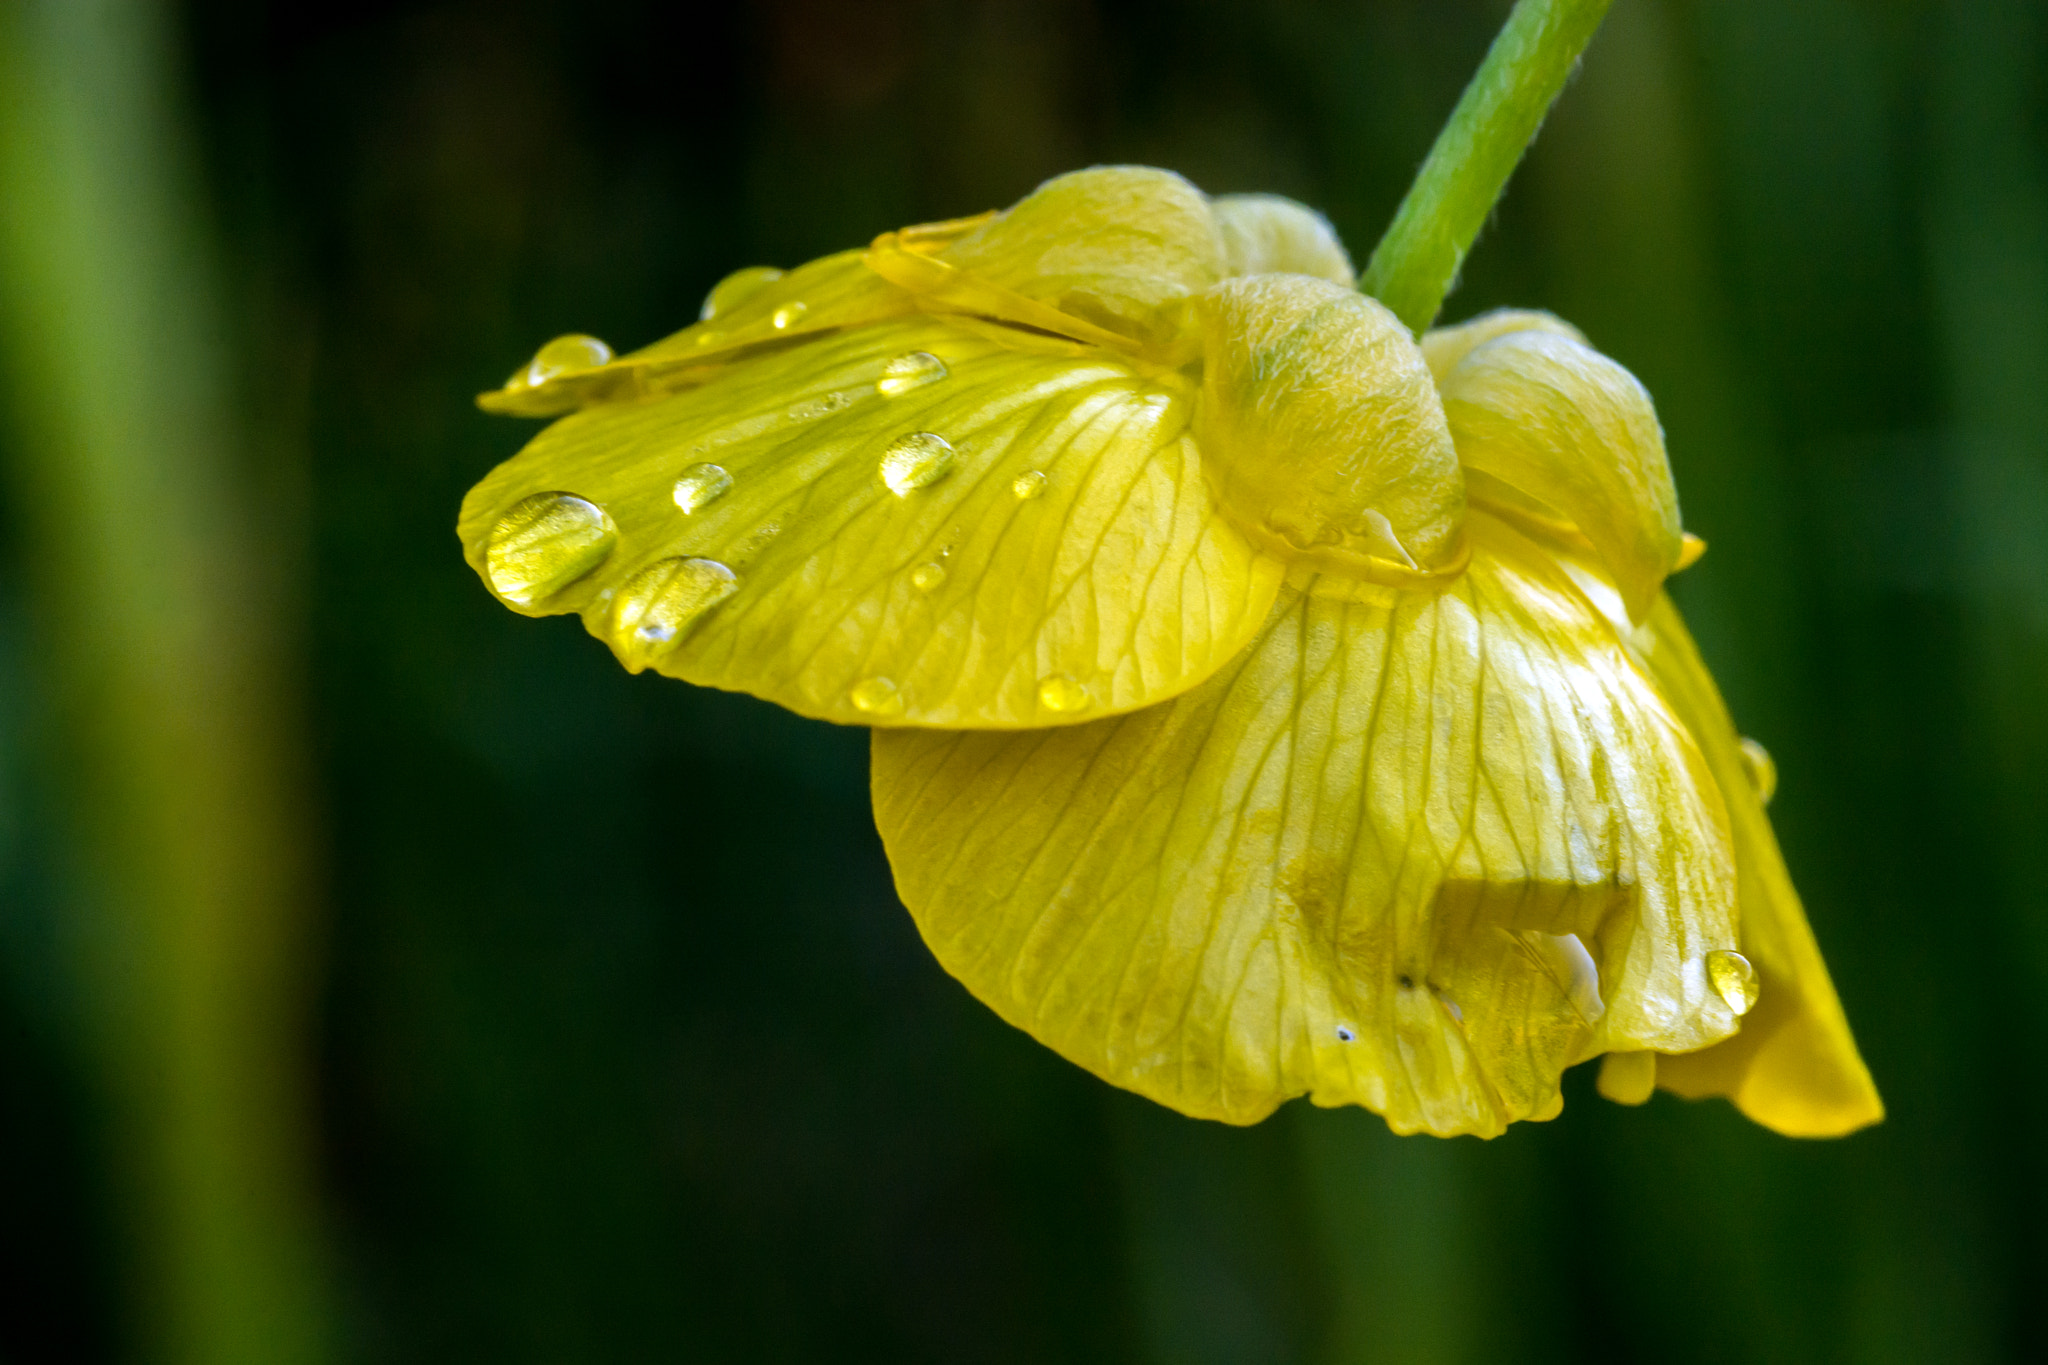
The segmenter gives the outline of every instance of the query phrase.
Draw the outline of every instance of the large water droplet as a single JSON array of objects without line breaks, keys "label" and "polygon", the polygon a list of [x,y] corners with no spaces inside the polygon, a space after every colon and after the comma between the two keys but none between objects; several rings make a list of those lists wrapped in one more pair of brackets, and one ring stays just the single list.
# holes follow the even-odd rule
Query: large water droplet
[{"label": "large water droplet", "polygon": [[1089,693],[1084,685],[1066,674],[1056,674],[1044,678],[1039,685],[1038,693],[1041,704],[1050,710],[1064,713],[1078,711],[1089,704]]},{"label": "large water droplet", "polygon": [[613,353],[608,345],[596,337],[583,334],[567,334],[556,338],[543,345],[524,369],[514,378],[513,383],[531,387],[537,387],[557,377],[597,368],[612,361]]},{"label": "large water droplet", "polygon": [[952,472],[956,457],[955,448],[944,438],[932,432],[914,432],[899,438],[888,447],[880,460],[879,473],[884,483],[899,497],[939,482]]},{"label": "large water droplet", "polygon": [[735,593],[739,584],[731,568],[715,560],[692,557],[669,557],[653,563],[632,576],[613,603],[613,623],[618,640],[630,655],[644,658],[660,652],[675,641],[693,620]]},{"label": "large water droplet", "polygon": [[1748,777],[1761,802],[1768,806],[1777,787],[1777,772],[1774,760],[1764,746],[1752,738],[1743,737],[1740,742],[1741,759]]},{"label": "large water droplet", "polygon": [[917,567],[910,576],[913,586],[925,593],[934,592],[946,582],[947,571],[943,565],[935,562],[928,562]]},{"label": "large water droplet", "polygon": [[1036,499],[1044,493],[1048,483],[1048,477],[1043,471],[1031,470],[1017,476],[1012,482],[1011,491],[1016,498],[1022,501]]},{"label": "large water droplet", "polygon": [[1732,950],[1718,949],[1709,952],[1705,958],[1709,982],[1731,1011],[1739,1016],[1747,1013],[1756,1003],[1760,989],[1760,979],[1754,966],[1741,954]]},{"label": "large water droplet", "polygon": [[781,278],[784,272],[779,269],[765,266],[754,266],[736,271],[722,279],[709,291],[700,310],[700,321],[707,321],[731,310],[769,284]]},{"label": "large water droplet", "polygon": [[590,501],[566,492],[543,492],[525,498],[508,511],[493,527],[486,542],[486,573],[491,586],[502,598],[522,606],[534,605],[591,572],[609,556],[618,538],[615,528],[602,509]]},{"label": "large water droplet", "polygon": [[894,396],[948,377],[948,369],[942,360],[928,352],[916,351],[894,357],[885,364],[876,383],[877,391],[884,396]]},{"label": "large water droplet", "polygon": [[894,716],[903,712],[905,703],[898,685],[888,677],[876,676],[864,680],[852,687],[849,697],[855,708],[867,714],[878,716]]},{"label": "large water droplet", "polygon": [[799,322],[807,311],[807,305],[801,301],[794,301],[776,309],[771,316],[772,326],[777,330],[786,330]]},{"label": "large water droplet", "polygon": [[673,500],[684,514],[693,514],[724,496],[733,486],[732,476],[721,466],[710,463],[697,463],[686,468],[676,481],[673,488]]}]

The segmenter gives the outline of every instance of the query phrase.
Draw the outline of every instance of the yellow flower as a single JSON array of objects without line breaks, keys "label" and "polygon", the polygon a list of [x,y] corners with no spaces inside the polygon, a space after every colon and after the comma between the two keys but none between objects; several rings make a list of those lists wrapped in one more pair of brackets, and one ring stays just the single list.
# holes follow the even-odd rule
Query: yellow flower
[{"label": "yellow flower", "polygon": [[1114,167],[1057,178],[1004,214],[909,230],[787,273],[745,270],[717,286],[697,326],[618,360],[591,338],[559,339],[483,406],[564,417],[470,493],[460,527],[471,561],[502,600],[528,614],[577,611],[628,667],[755,693],[811,716],[874,726],[875,811],[903,897],[941,962],[1004,1017],[1103,1077],[1194,1115],[1251,1123],[1294,1094],[1377,1110],[1399,1131],[1490,1134],[1559,1112],[1562,1069],[1605,1053],[1599,1088],[1613,1099],[1719,1094],[1787,1134],[1841,1134],[1882,1116],[1762,811],[1767,793],[1661,585],[1691,558],[1650,397],[1627,372],[1548,314],[1501,312],[1421,339],[1363,294],[1328,224],[1284,199],[1207,197],[1168,172]]}]

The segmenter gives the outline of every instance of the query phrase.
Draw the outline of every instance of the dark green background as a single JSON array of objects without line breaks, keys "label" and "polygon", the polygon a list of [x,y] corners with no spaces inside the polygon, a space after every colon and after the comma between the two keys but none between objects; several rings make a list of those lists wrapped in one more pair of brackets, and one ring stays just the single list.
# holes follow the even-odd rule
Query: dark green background
[{"label": "dark green background", "polygon": [[[232,335],[241,418],[278,478],[257,486],[290,582],[319,910],[315,1072],[336,1360],[373,1362],[882,1361],[896,1362],[1997,1361],[2048,1353],[2041,1285],[2048,958],[2048,15],[2032,0],[1621,0],[1472,258],[1447,318],[1506,303],[1553,308],[1639,375],[1658,399],[1689,523],[1713,548],[1676,588],[1740,721],[1780,762],[1774,817],[1891,1119],[1841,1143],[1782,1140],[1714,1103],[1611,1107],[1575,1072],[1562,1119],[1489,1142],[1391,1139],[1370,1115],[1289,1109],[1250,1131],[1187,1121],[1102,1085],[997,1021],[934,965],[894,897],[866,803],[866,736],[620,668],[572,619],[531,622],[499,608],[464,566],[451,528],[463,490],[533,430],[470,405],[554,333],[586,330],[633,348],[690,322],[708,285],[746,263],[794,264],[900,225],[1005,205],[1054,172],[1104,160],[1167,165],[1211,191],[1278,190],[1324,209],[1362,260],[1506,9],[1498,3],[796,0],[760,5],[433,3],[312,7],[197,0],[176,12],[176,65]],[[15,491],[0,516],[0,1186],[0,1360],[74,1362],[146,1355],[103,1123],[65,979],[62,751],[37,740],[50,689]]]}]

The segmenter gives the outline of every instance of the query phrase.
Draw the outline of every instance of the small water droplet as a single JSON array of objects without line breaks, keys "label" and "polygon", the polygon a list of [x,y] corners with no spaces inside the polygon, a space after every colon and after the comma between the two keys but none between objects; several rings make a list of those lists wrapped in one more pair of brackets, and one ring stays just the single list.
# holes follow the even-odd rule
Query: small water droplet
[{"label": "small water droplet", "polygon": [[798,323],[807,311],[807,305],[800,301],[794,301],[776,309],[771,316],[772,326],[777,330],[786,330]]},{"label": "small water droplet", "polygon": [[956,457],[955,448],[944,438],[932,432],[914,432],[899,438],[888,447],[881,458],[879,471],[883,481],[899,498],[938,482],[952,472]]},{"label": "small water droplet", "polygon": [[736,271],[719,281],[708,293],[700,310],[700,321],[707,321],[734,308],[769,284],[782,278],[784,272],[774,267],[754,266]]},{"label": "small water droplet", "polygon": [[1040,682],[1038,692],[1040,702],[1048,709],[1059,712],[1073,712],[1081,709],[1089,703],[1088,688],[1071,677],[1063,674],[1056,674],[1047,677]]},{"label": "small water droplet", "polygon": [[1011,491],[1016,498],[1022,501],[1036,499],[1044,493],[1048,483],[1048,477],[1043,471],[1031,470],[1017,476],[1012,482]]},{"label": "small water droplet", "polygon": [[693,557],[671,557],[657,561],[637,573],[619,593],[613,604],[614,629],[630,654],[639,657],[651,656],[676,640],[693,620],[738,591],[738,579],[731,569],[719,561]]},{"label": "small water droplet", "polygon": [[834,392],[824,396],[823,403],[828,410],[837,410],[847,406],[850,400],[846,393]]},{"label": "small water droplet", "polygon": [[528,364],[514,379],[513,384],[537,387],[555,378],[596,368],[609,363],[614,354],[606,343],[596,337],[583,334],[568,334],[557,337],[543,345]]},{"label": "small water droplet", "polygon": [[1732,950],[1718,949],[1709,952],[1705,958],[1709,982],[1731,1011],[1739,1016],[1747,1013],[1756,1003],[1760,989],[1760,980],[1755,968],[1746,957]]},{"label": "small water droplet", "polygon": [[1774,760],[1764,746],[1752,738],[1743,737],[1740,742],[1740,751],[1743,765],[1752,786],[1763,804],[1769,805],[1777,787],[1777,772]]},{"label": "small water droplet", "polygon": [[943,585],[947,577],[947,572],[944,566],[934,561],[919,566],[911,573],[911,582],[918,590],[928,593],[936,590]]},{"label": "small water droplet", "polygon": [[894,357],[884,365],[876,384],[877,391],[884,396],[894,396],[946,378],[949,372],[943,361],[928,352],[916,351]]},{"label": "small water droplet", "polygon": [[876,676],[864,680],[854,686],[849,695],[855,708],[867,714],[879,716],[892,716],[900,714],[904,709],[904,701],[900,689],[894,681],[886,677]]},{"label": "small water droplet", "polygon": [[721,466],[710,463],[697,463],[686,468],[676,481],[673,488],[673,500],[684,514],[693,514],[724,496],[733,486],[732,476]]},{"label": "small water droplet", "polygon": [[1349,1026],[1340,1024],[1336,1027],[1335,1032],[1337,1038],[1340,1042],[1347,1043],[1355,1042],[1357,1036],[1355,1030]]},{"label": "small water droplet", "polygon": [[769,522],[757,528],[732,549],[732,557],[743,563],[761,551],[781,533],[784,527],[778,522]]},{"label": "small water droplet", "polygon": [[706,348],[718,344],[724,340],[724,333],[716,329],[708,329],[697,334],[693,344],[699,348]]},{"label": "small water droplet", "polygon": [[616,530],[602,509],[590,501],[566,492],[543,492],[524,498],[497,521],[487,538],[486,569],[490,585],[502,598],[525,607],[535,604],[591,572],[609,556],[617,540]]}]

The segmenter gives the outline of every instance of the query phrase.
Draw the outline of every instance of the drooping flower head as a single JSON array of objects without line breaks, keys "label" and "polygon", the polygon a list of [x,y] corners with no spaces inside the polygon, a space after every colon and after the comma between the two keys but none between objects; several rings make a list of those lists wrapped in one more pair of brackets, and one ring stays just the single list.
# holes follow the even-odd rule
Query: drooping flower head
[{"label": "drooping flower head", "polygon": [[1791,1134],[1846,1132],[1882,1114],[1762,813],[1767,797],[1662,584],[1691,558],[1652,401],[1633,377],[1553,316],[1503,311],[1420,339],[1354,285],[1350,261],[1325,221],[1272,197],[1209,198],[1167,171],[1102,167],[1055,179],[1005,213],[904,231],[789,272],[744,270],[714,288],[695,327],[619,359],[588,337],[555,341],[483,406],[562,417],[469,494],[460,528],[471,562],[502,601],[527,614],[576,612],[628,667],[754,693],[812,717],[873,726],[876,816],[904,899],[939,959],[1004,1017],[1098,1074],[1191,1114],[1250,1123],[1292,1095],[1377,1110],[1399,1131],[1488,1134],[1559,1111],[1561,1071],[1603,1053],[1602,1092],[1637,1103],[1655,1087],[1731,1098],[1756,1120]]}]

